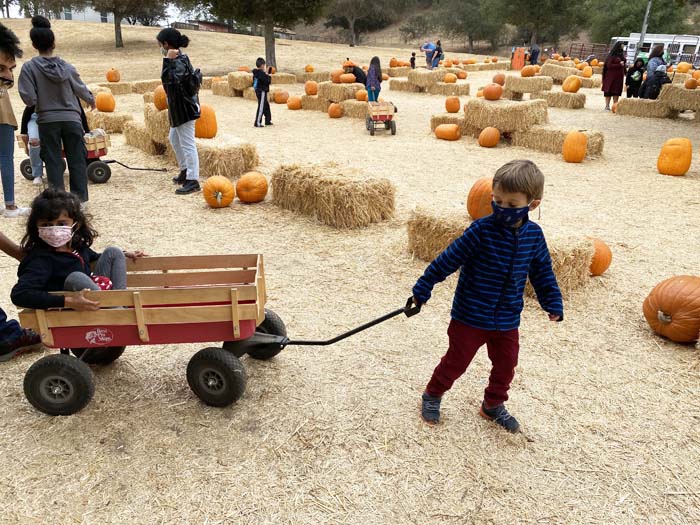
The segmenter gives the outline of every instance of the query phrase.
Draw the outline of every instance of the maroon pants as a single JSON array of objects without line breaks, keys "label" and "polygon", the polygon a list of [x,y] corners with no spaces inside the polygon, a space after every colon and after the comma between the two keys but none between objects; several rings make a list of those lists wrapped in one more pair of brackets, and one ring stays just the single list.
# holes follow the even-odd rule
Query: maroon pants
[{"label": "maroon pants", "polygon": [[518,328],[506,331],[485,330],[468,326],[452,319],[448,328],[449,348],[434,371],[432,376],[426,388],[426,392],[432,396],[439,397],[452,387],[453,383],[464,373],[480,347],[486,344],[489,358],[493,364],[484,398],[485,404],[489,409],[508,400],[507,393],[514,376],[517,363],[519,348],[519,337]]}]

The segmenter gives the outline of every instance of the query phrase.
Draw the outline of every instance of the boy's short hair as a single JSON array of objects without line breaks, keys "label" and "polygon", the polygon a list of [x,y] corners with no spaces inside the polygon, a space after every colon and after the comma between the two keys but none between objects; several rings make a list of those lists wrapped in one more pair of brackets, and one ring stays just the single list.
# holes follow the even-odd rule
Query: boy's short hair
[{"label": "boy's short hair", "polygon": [[502,191],[508,193],[522,193],[526,195],[529,201],[537,199],[542,199],[544,188],[544,175],[534,162],[527,160],[513,160],[500,167],[494,175],[492,184],[494,189],[497,187]]},{"label": "boy's short hair", "polygon": [[414,52],[412,52],[412,56],[415,56],[417,54]]},{"label": "boy's short hair", "polygon": [[264,58],[260,57],[256,59],[256,67],[260,67],[266,63]]}]

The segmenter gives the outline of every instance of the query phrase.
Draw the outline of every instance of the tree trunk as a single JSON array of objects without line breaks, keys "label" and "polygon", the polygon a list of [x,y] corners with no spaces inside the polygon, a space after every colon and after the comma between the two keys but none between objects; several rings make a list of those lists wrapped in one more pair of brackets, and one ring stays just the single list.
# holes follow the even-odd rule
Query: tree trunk
[{"label": "tree trunk", "polygon": [[121,20],[122,20],[121,16],[114,13],[115,38],[116,48],[122,48],[124,47],[121,28]]},{"label": "tree trunk", "polygon": [[469,43],[469,51],[470,53],[474,53],[474,40],[473,36],[469,35],[468,37]]},{"label": "tree trunk", "polygon": [[277,70],[275,47],[274,24],[273,20],[269,19],[264,21],[264,28],[263,28],[265,44],[265,50],[266,62],[267,66],[271,66],[276,68]]},{"label": "tree trunk", "polygon": [[351,35],[351,46],[354,47],[357,45],[355,28],[355,24],[356,18],[352,17],[348,19],[349,24],[349,28]]},{"label": "tree trunk", "polygon": [[538,35],[538,30],[536,29],[534,29],[531,36],[531,40],[530,44],[531,46],[537,43]]}]

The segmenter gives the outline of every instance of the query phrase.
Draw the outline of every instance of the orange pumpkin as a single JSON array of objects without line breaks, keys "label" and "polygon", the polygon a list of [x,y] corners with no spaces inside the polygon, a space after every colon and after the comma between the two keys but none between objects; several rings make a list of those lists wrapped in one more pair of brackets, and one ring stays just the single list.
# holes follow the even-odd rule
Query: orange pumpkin
[{"label": "orange pumpkin", "polygon": [[695,90],[698,86],[698,80],[692,77],[690,77],[685,81],[684,86],[687,89],[691,90]]},{"label": "orange pumpkin", "polygon": [[700,70],[697,70],[692,73],[692,77],[697,80],[700,81]]},{"label": "orange pumpkin", "polygon": [[574,64],[577,65],[580,63],[580,59],[576,58],[574,58]]},{"label": "orange pumpkin", "polygon": [[463,80],[467,78],[468,76],[467,72],[465,71],[458,71],[457,74],[456,73],[458,79],[462,79]]},{"label": "orange pumpkin", "polygon": [[302,104],[301,97],[299,96],[290,96],[287,101],[287,105],[288,109],[293,110],[298,110],[302,109]]},{"label": "orange pumpkin", "polygon": [[449,59],[444,62],[444,67],[449,68],[453,67],[453,62]]},{"label": "orange pumpkin", "polygon": [[541,65],[537,64],[533,67],[535,67],[536,74],[539,74],[541,70]]},{"label": "orange pumpkin", "polygon": [[350,73],[345,73],[339,76],[340,83],[355,83],[356,79],[355,75]]},{"label": "orange pumpkin", "polygon": [[594,247],[594,252],[589,269],[592,276],[601,276],[610,266],[612,258],[612,252],[606,243],[599,239],[593,239]]},{"label": "orange pumpkin", "polygon": [[120,80],[120,73],[117,69],[113,68],[112,68],[108,70],[106,74],[106,78],[108,82],[119,82]]},{"label": "orange pumpkin", "polygon": [[250,73],[251,71],[249,67],[247,66],[240,66],[238,69],[238,71],[242,72],[246,72]]},{"label": "orange pumpkin", "polygon": [[252,171],[244,174],[239,178],[236,184],[236,193],[240,201],[247,204],[260,202],[264,200],[268,190],[268,183],[266,177],[261,173],[256,171]]},{"label": "orange pumpkin", "polygon": [[398,67],[398,60],[394,57],[392,57],[389,62],[389,67]]},{"label": "orange pumpkin", "polygon": [[667,73],[669,73],[673,72],[674,68],[673,65],[669,65],[667,68]]},{"label": "orange pumpkin", "polygon": [[308,64],[307,64],[304,69],[304,70],[306,73],[310,73],[314,72],[314,68],[312,65]]},{"label": "orange pumpkin", "polygon": [[594,58],[594,59],[591,60],[590,65],[594,67],[598,66],[599,64],[599,60]]},{"label": "orange pumpkin", "polygon": [[461,130],[457,124],[441,124],[436,127],[435,132],[435,136],[439,139],[451,141],[455,141],[461,138]]},{"label": "orange pumpkin", "polygon": [[492,57],[491,60],[492,63],[496,63],[498,62],[498,58],[496,57]]},{"label": "orange pumpkin", "polygon": [[328,114],[330,118],[341,118],[343,115],[343,108],[340,104],[336,103],[331,103],[328,109]]},{"label": "orange pumpkin", "polygon": [[536,72],[535,66],[531,65],[527,65],[521,69],[521,76],[524,77],[531,77],[535,76]]},{"label": "orange pumpkin", "polygon": [[564,81],[562,85],[562,91],[569,93],[577,93],[581,87],[582,82],[580,77],[575,75],[569,75]]},{"label": "orange pumpkin", "polygon": [[318,84],[316,81],[310,80],[306,82],[305,83],[305,94],[310,96],[317,95],[318,91]]},{"label": "orange pumpkin", "polygon": [[451,96],[446,98],[445,105],[446,111],[449,113],[455,113],[459,112],[461,104],[459,97],[455,96]]},{"label": "orange pumpkin", "polygon": [[485,58],[484,61],[484,63],[489,63],[492,61],[488,58]]},{"label": "orange pumpkin", "polygon": [[365,102],[368,101],[368,94],[366,90],[367,89],[360,89],[356,91],[355,95],[355,99],[359,101]]},{"label": "orange pumpkin", "polygon": [[162,85],[159,85],[154,91],[153,97],[153,101],[157,109],[160,111],[164,110],[168,108],[167,95]]},{"label": "orange pumpkin", "polygon": [[612,113],[616,113],[618,108],[618,103],[620,102],[614,102],[612,105]]},{"label": "orange pumpkin", "polygon": [[114,97],[111,93],[103,92],[99,92],[95,98],[96,109],[102,112],[110,113],[114,111],[116,106],[116,102]]},{"label": "orange pumpkin", "polygon": [[477,180],[472,186],[468,194],[466,206],[468,213],[473,220],[476,220],[491,214],[492,210],[491,203],[493,199],[492,192],[493,192],[492,181],[493,177],[484,177]]},{"label": "orange pumpkin", "polygon": [[270,70],[269,73],[270,75],[274,75],[276,72],[276,68],[274,66],[270,66]]},{"label": "orange pumpkin", "polygon": [[384,81],[388,81],[389,79],[389,77],[387,73],[382,73],[382,80]]},{"label": "orange pumpkin", "polygon": [[669,278],[655,286],[643,303],[643,313],[650,327],[658,334],[678,343],[688,343],[697,340],[700,329],[700,277],[682,275]]},{"label": "orange pumpkin", "polygon": [[503,87],[498,84],[493,83],[488,85],[483,88],[483,95],[486,100],[496,101],[500,99],[503,93]]},{"label": "orange pumpkin", "polygon": [[480,98],[484,97],[483,90],[483,88],[478,90],[476,96],[478,98]]},{"label": "orange pumpkin", "polygon": [[500,132],[497,128],[493,127],[485,127],[480,133],[478,138],[478,142],[480,146],[489,148],[497,146],[500,140]]},{"label": "orange pumpkin", "polygon": [[466,65],[471,65],[476,64],[476,59],[472,58],[462,61]]},{"label": "orange pumpkin", "polygon": [[665,175],[680,176],[685,175],[690,167],[692,159],[692,142],[687,138],[671,138],[664,143],[660,152],[657,162],[657,168],[660,173]]},{"label": "orange pumpkin", "polygon": [[677,64],[677,71],[680,73],[687,73],[691,70],[692,66],[690,63],[686,62],[681,62]]},{"label": "orange pumpkin", "polygon": [[286,104],[289,98],[289,93],[286,91],[282,90],[278,90],[273,93],[273,101],[278,104]]},{"label": "orange pumpkin", "polygon": [[506,78],[504,73],[497,73],[497,74],[493,76],[492,81],[494,83],[504,86]]},{"label": "orange pumpkin", "polygon": [[562,147],[562,152],[564,160],[569,163],[578,163],[582,162],[586,155],[587,151],[587,137],[585,133],[578,131],[572,131],[567,134]]},{"label": "orange pumpkin", "polygon": [[576,69],[580,71],[584,69],[588,64],[585,62],[580,62],[575,65]]},{"label": "orange pumpkin", "polygon": [[443,79],[443,83],[453,84],[457,82],[457,77],[455,74],[451,73],[446,73]]},{"label": "orange pumpkin", "polygon": [[200,138],[210,139],[216,136],[218,129],[216,115],[213,107],[207,104],[201,104],[200,111],[200,118],[195,121],[195,137]]},{"label": "orange pumpkin", "polygon": [[340,83],[340,77],[346,72],[342,69],[337,69],[339,70],[333,70],[331,73],[331,79],[333,83]]},{"label": "orange pumpkin", "polygon": [[593,70],[592,67],[588,66],[585,66],[582,70],[582,74],[583,78],[591,78],[593,74]]},{"label": "orange pumpkin", "polygon": [[235,197],[235,188],[233,184],[228,178],[221,176],[212,176],[205,181],[202,187],[202,192],[205,200],[210,207],[215,208],[221,208],[229,206]]}]

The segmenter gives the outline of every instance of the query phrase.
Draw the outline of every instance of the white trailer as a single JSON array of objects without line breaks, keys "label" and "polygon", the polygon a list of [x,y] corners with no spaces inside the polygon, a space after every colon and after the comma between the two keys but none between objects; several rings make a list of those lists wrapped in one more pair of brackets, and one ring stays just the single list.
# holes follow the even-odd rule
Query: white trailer
[{"label": "white trailer", "polygon": [[626,37],[613,37],[610,44],[611,48],[617,42],[622,42],[626,50],[626,63],[631,66],[635,59],[641,57],[646,61],[650,52],[656,45],[660,44],[664,45],[664,58],[668,64],[676,64],[682,61],[688,62],[694,65],[694,67],[700,67],[700,36],[694,35],[654,34],[650,33],[646,34],[641,46],[637,49],[641,35],[640,33],[632,33]]}]

